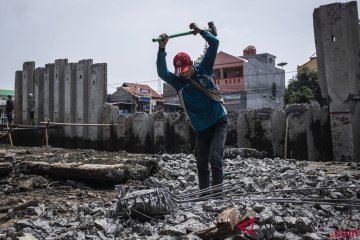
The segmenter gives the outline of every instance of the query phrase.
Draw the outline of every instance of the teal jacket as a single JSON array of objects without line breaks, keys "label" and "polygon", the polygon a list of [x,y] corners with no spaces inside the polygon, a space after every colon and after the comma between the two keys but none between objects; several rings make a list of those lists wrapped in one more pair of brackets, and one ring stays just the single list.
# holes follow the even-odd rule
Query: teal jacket
[{"label": "teal jacket", "polygon": [[[166,54],[165,49],[159,49],[157,59],[157,69],[159,77],[166,82],[174,87],[178,94],[181,103],[185,112],[189,118],[193,128],[197,133],[208,128],[226,116],[227,114],[225,107],[219,102],[212,99],[199,90],[188,81],[173,73],[168,70],[166,62]],[[212,71],[216,56],[219,43],[218,39],[210,33],[206,31],[201,31],[201,36],[208,42],[209,46],[201,62],[194,66],[195,72],[193,79],[197,82],[209,89],[218,87],[212,78]]]}]

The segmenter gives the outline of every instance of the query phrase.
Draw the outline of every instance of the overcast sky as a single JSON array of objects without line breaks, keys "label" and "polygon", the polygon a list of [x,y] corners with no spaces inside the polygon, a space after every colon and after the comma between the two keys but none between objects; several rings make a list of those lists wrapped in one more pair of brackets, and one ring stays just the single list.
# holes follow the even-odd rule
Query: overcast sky
[{"label": "overcast sky", "polygon": [[[187,31],[189,23],[197,22],[200,27],[207,27],[207,22],[214,21],[218,31],[220,42],[219,50],[237,56],[242,55],[242,50],[249,45],[254,45],[257,49],[257,53],[269,53],[277,56],[276,63],[284,61],[288,63],[285,67],[287,80],[295,74],[296,66],[305,63],[315,51],[312,13],[314,8],[337,1],[325,0],[178,0],[36,0],[0,0],[0,89],[14,89],[15,71],[21,70],[24,61],[35,61],[36,67],[43,67],[48,63],[52,63],[57,59],[67,58],[69,62],[77,62],[82,59],[93,59],[94,63],[108,63],[108,93],[112,93],[124,82],[146,83],[158,90],[158,77],[155,64],[158,45],[150,40],[164,32],[169,34]],[[168,56],[168,67],[172,70],[171,62],[174,55],[181,51],[188,52],[194,60],[203,52],[204,42],[201,36],[186,36],[169,40],[167,48]]]}]

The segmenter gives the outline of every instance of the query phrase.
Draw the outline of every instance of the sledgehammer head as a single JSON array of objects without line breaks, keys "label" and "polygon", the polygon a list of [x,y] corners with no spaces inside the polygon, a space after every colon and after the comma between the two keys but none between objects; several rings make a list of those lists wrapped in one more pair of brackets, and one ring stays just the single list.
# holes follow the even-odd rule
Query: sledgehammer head
[{"label": "sledgehammer head", "polygon": [[217,30],[214,24],[214,22],[208,22],[208,26],[211,34],[215,36],[217,36]]}]

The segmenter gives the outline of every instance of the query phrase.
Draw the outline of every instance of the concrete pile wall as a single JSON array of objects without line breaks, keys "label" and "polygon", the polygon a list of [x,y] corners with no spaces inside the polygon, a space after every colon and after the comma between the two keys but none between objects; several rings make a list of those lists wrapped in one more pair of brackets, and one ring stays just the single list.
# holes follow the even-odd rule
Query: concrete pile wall
[{"label": "concrete pile wall", "polygon": [[335,160],[353,160],[360,161],[360,60],[360,48],[359,25],[357,7],[357,2],[353,1],[346,3],[336,3],[322,6],[314,10],[313,16],[319,78],[322,95],[324,98],[329,99],[332,140],[332,144]]},{"label": "concrete pile wall", "polygon": [[[91,123],[101,123],[107,94],[107,63],[93,64],[93,60],[82,60],[77,63],[68,63],[68,59],[57,59],[54,64],[48,64],[43,68],[35,68],[35,62],[24,62],[22,71],[17,71],[15,77],[16,100],[15,105],[15,123],[20,124],[31,124],[28,110],[29,102],[28,94],[33,93],[35,102],[34,117],[35,125],[39,125],[43,121],[48,118],[50,122],[90,124]],[[64,136],[72,138],[79,138],[89,141],[97,141],[102,127],[67,126],[63,128]]]},{"label": "concrete pile wall", "polygon": [[[285,148],[286,121],[288,117],[287,158],[328,161],[332,160],[331,134],[327,107],[322,109],[317,105],[289,105],[286,110],[269,108],[245,110],[229,114],[229,122],[227,146],[246,148],[254,148],[268,153],[269,157],[284,157]],[[123,150],[136,153],[157,153],[162,152],[173,153],[194,151],[196,142],[196,135],[192,129],[189,121],[185,115],[171,114],[160,112],[153,114],[140,113],[118,116],[118,108],[105,103],[102,119],[103,123],[118,124],[111,127],[105,127],[97,134],[98,138],[82,144],[94,148],[108,150]],[[65,136],[67,140],[61,142],[72,142],[72,147],[79,147],[79,142],[73,142],[69,136]]]}]

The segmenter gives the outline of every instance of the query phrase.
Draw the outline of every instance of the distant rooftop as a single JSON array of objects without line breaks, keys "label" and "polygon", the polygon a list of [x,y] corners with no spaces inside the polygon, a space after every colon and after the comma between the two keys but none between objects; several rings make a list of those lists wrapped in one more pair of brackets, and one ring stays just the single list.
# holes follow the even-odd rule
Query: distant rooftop
[{"label": "distant rooftop", "polygon": [[0,89],[0,96],[9,96],[7,95],[15,96],[15,90],[10,90]]}]

